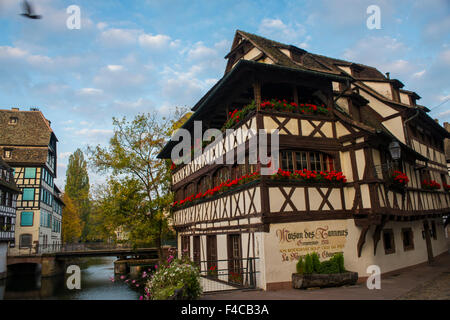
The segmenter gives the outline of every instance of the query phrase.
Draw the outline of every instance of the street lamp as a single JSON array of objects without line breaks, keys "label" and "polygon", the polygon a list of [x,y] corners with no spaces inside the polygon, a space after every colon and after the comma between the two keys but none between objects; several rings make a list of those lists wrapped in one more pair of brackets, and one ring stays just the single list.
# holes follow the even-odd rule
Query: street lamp
[{"label": "street lamp", "polygon": [[400,159],[401,155],[401,149],[400,145],[398,141],[394,141],[390,143],[388,148],[391,155],[392,159],[396,161]]}]

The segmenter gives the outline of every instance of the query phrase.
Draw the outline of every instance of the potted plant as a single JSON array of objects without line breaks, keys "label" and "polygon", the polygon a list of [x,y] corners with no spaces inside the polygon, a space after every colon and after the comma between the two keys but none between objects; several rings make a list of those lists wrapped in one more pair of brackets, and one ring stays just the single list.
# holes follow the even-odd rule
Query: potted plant
[{"label": "potted plant", "polygon": [[296,267],[297,272],[292,274],[292,287],[298,289],[304,289],[312,287],[330,287],[346,285],[352,285],[356,283],[358,279],[358,273],[345,270],[344,265],[344,258],[342,253],[337,253],[329,260],[321,262],[317,253],[313,253],[311,254],[307,254],[304,258],[300,257]]}]

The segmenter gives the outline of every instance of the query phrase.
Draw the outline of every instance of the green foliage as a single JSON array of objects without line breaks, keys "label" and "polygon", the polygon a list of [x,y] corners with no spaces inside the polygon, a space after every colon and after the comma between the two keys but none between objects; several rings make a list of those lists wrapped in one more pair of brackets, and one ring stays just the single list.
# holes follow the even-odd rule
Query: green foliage
[{"label": "green foliage", "polygon": [[304,257],[304,263],[301,256],[299,260],[296,265],[297,273],[302,274],[309,274],[313,273],[324,274],[341,273],[346,272],[344,265],[344,258],[342,253],[336,253],[331,259],[326,261],[320,262],[319,257],[317,253],[313,252],[314,253],[308,254]]},{"label": "green foliage", "polygon": [[229,118],[225,123],[222,128],[222,130],[224,130],[232,127],[246,117],[250,112],[251,111],[256,109],[256,104],[254,100],[251,103],[245,106],[240,110],[234,110],[233,112],[229,112]]},{"label": "green foliage", "polygon": [[339,267],[336,261],[329,259],[331,260],[325,261],[323,261],[320,265],[319,269],[317,273],[324,274],[340,273],[339,272]]},{"label": "green foliage", "polygon": [[305,265],[302,257],[300,257],[296,265],[296,269],[297,273],[302,274],[303,274],[305,267]]},{"label": "green foliage", "polygon": [[62,231],[61,229],[62,237],[62,241],[65,243],[73,243],[77,242],[81,238],[82,230],[82,222],[80,216],[79,210],[75,206],[71,198],[65,193],[62,197],[62,199],[65,205],[62,210]]},{"label": "green foliage", "polygon": [[202,291],[200,283],[200,273],[198,268],[193,263],[176,259],[169,264],[160,266],[148,282],[146,288],[149,293],[149,298],[153,300],[165,300],[171,297],[177,289],[182,289],[182,299],[187,299],[191,300],[196,299],[201,295]]},{"label": "green foliage", "polygon": [[304,272],[305,274],[309,274],[314,273],[314,268],[312,256],[309,254],[308,253],[305,257],[305,263]]},{"label": "green foliage", "polygon": [[[173,233],[169,228],[167,221],[170,213],[170,205],[173,201],[173,195],[171,191],[171,161],[158,159],[157,156],[172,133],[183,120],[176,121],[182,111],[174,113],[171,119],[158,117],[157,113],[149,114],[139,114],[132,120],[113,118],[114,133],[107,147],[98,146],[88,148],[91,162],[98,172],[111,175],[108,185],[100,188],[96,211],[96,225],[106,235],[113,235],[115,228],[120,227],[128,231],[130,241],[136,246],[151,242],[158,247],[162,258],[162,241]],[[111,214],[107,214],[109,210],[113,210]]]},{"label": "green foliage", "polygon": [[314,272],[317,273],[319,272],[321,264],[319,257],[319,255],[315,252],[314,251],[311,255],[313,267]]},{"label": "green foliage", "polygon": [[78,148],[69,158],[66,174],[65,194],[73,201],[74,209],[81,218],[82,228],[82,232],[81,236],[82,240],[87,240],[90,231],[89,230],[90,223],[89,222],[89,217],[91,208],[90,199],[90,189],[89,178],[87,170],[87,163],[85,160],[83,152]]},{"label": "green foliage", "polygon": [[337,264],[339,272],[342,273],[342,272],[346,272],[344,265],[344,258],[343,253],[336,253],[330,260],[335,262]]}]

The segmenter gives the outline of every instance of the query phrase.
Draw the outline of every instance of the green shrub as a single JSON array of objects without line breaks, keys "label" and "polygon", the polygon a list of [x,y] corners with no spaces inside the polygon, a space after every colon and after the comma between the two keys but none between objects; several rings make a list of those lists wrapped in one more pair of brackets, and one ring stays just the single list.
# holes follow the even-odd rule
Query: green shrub
[{"label": "green shrub", "polygon": [[313,267],[313,272],[318,273],[320,272],[320,268],[321,264],[319,257],[319,255],[315,252],[314,251],[311,255]]},{"label": "green shrub", "polygon": [[321,262],[317,253],[313,252],[314,253],[308,254],[304,257],[304,262],[302,258],[300,258],[296,265],[297,273],[311,274],[312,273],[324,274],[341,273],[346,272],[344,265],[344,257],[342,253],[337,253],[329,260]]},{"label": "green shrub", "polygon": [[202,289],[200,283],[200,276],[199,269],[190,262],[182,261],[177,259],[172,261],[169,265],[161,265],[153,275],[146,285],[146,292],[148,292],[147,298],[154,300],[164,300],[170,298],[177,289],[182,289],[182,298],[191,300],[199,297],[202,292]]},{"label": "green shrub", "polygon": [[304,272],[305,267],[304,264],[302,257],[300,257],[296,265],[296,272],[299,274],[303,274]]},{"label": "green shrub", "polygon": [[344,267],[344,258],[343,253],[337,253],[329,260],[335,261],[338,266],[339,272],[341,273],[346,271]]},{"label": "green shrub", "polygon": [[339,267],[336,261],[330,259],[330,260],[322,262],[320,266],[320,271],[317,273],[324,274],[328,274],[339,273]]}]

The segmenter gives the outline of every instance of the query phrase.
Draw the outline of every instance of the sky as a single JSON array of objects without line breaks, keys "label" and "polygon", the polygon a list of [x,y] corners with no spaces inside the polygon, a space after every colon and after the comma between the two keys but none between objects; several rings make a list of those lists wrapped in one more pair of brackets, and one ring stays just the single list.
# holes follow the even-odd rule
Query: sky
[{"label": "sky", "polygon": [[[147,0],[69,0],[28,0],[42,19],[34,20],[22,17],[21,0],[0,0],[0,109],[19,107],[22,111],[37,106],[51,123],[58,140],[58,177],[55,182],[64,188],[68,156],[78,148],[85,150],[86,146],[106,145],[112,134],[112,117],[132,119],[138,113],[159,113],[166,116],[178,106],[192,107],[223,75],[226,63],[224,56],[229,52],[236,29],[254,33],[276,41],[294,45],[311,52],[373,66],[404,83],[405,89],[417,92],[423,98],[417,102],[431,109],[430,116],[450,123],[450,0],[407,1],[371,0],[261,1],[207,0],[203,1]],[[66,24],[71,15],[66,9],[72,4],[80,8],[80,29],[69,29]],[[380,29],[368,29],[367,20],[373,13],[366,10],[371,4],[380,7]],[[105,179],[90,170],[91,183],[100,183]]]}]

